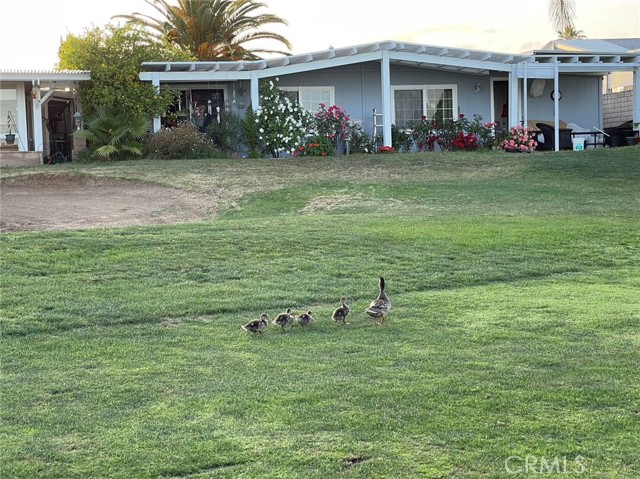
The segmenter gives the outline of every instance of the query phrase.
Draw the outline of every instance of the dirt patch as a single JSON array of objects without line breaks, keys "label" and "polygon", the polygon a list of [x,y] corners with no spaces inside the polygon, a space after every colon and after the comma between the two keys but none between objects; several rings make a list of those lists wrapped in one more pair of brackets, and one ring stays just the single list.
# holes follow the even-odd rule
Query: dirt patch
[{"label": "dirt patch", "polygon": [[78,229],[192,222],[214,218],[218,208],[215,200],[195,195],[176,189],[143,183],[116,179],[67,174],[30,174],[17,177],[3,178],[0,187],[0,231]]}]

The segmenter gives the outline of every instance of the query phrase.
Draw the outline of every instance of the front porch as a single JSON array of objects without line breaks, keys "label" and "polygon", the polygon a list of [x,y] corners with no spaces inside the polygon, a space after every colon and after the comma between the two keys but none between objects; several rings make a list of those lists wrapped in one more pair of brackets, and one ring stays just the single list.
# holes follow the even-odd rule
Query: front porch
[{"label": "front porch", "polygon": [[90,73],[85,71],[0,71],[0,138],[2,166],[19,166],[23,164],[32,164],[37,156],[40,164],[46,156],[58,153],[64,157],[65,161],[71,161],[74,149],[73,140],[73,133],[78,127],[78,117],[81,113],[78,90],[81,81],[90,80]]}]

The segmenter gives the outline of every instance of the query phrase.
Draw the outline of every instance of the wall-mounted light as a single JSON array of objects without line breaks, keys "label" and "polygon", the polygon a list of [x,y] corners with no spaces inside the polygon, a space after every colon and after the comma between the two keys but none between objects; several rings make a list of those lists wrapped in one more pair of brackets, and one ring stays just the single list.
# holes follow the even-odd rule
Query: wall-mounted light
[{"label": "wall-mounted light", "polygon": [[474,87],[474,91],[477,93],[479,93],[481,91],[482,87],[481,83],[479,82],[477,82]]},{"label": "wall-mounted light", "polygon": [[76,130],[79,131],[82,129],[83,118],[82,114],[78,111],[76,111],[73,116],[76,126]]}]

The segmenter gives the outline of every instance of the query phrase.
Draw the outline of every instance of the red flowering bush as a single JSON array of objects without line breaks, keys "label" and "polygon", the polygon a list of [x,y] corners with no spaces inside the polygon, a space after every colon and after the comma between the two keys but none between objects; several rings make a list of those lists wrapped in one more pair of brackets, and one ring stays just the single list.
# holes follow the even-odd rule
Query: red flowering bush
[{"label": "red flowering bush", "polygon": [[483,123],[480,115],[474,113],[472,121],[466,118],[464,114],[460,114],[458,119],[452,120],[429,121],[423,116],[422,121],[413,127],[412,136],[418,151],[433,151],[436,143],[444,150],[465,150],[478,148],[482,145],[490,145],[494,138],[496,123]]},{"label": "red flowering bush", "polygon": [[451,145],[452,149],[457,150],[465,150],[474,149],[478,148],[478,139],[474,134],[460,132],[451,139]]},{"label": "red flowering bush", "polygon": [[319,110],[316,112],[314,121],[316,130],[319,135],[323,135],[332,140],[345,140],[348,138],[350,117],[346,113],[344,109],[336,105],[332,105],[327,109],[325,103],[319,103]]},{"label": "red flowering bush", "polygon": [[331,156],[335,154],[335,150],[329,138],[325,136],[319,135],[300,145],[294,150],[293,156],[296,157],[309,156],[320,157]]},{"label": "red flowering bush", "polygon": [[395,149],[393,147],[389,146],[381,146],[378,148],[378,152],[384,154],[386,154],[395,153]]}]

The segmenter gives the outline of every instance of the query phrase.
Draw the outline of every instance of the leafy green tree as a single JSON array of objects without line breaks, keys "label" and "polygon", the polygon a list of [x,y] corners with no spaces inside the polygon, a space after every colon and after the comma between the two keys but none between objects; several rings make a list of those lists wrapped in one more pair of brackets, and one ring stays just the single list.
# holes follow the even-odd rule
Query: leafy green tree
[{"label": "leafy green tree", "polygon": [[100,106],[115,107],[135,115],[142,114],[150,118],[164,113],[169,105],[173,102],[176,94],[174,90],[163,90],[160,94],[152,84],[139,80],[140,65],[144,61],[169,61],[190,60],[192,57],[168,44],[159,42],[146,32],[129,25],[123,27],[110,24],[103,28],[94,27],[86,29],[84,33],[78,36],[70,34],[60,43],[58,68],[86,70],[91,71],[91,80],[81,83],[80,94],[85,114],[95,113]]},{"label": "leafy green tree", "polygon": [[275,24],[287,25],[286,21],[277,15],[266,13],[255,13],[266,4],[250,0],[178,0],[176,6],[167,0],[144,0],[158,12],[158,18],[136,12],[129,15],[121,15],[114,17],[125,19],[128,23],[146,28],[159,40],[167,41],[200,60],[252,60],[259,59],[261,54],[287,54],[283,51],[247,45],[256,41],[268,40],[283,44],[288,49],[292,48],[290,42],[283,36],[275,32],[263,29],[266,25]]}]

